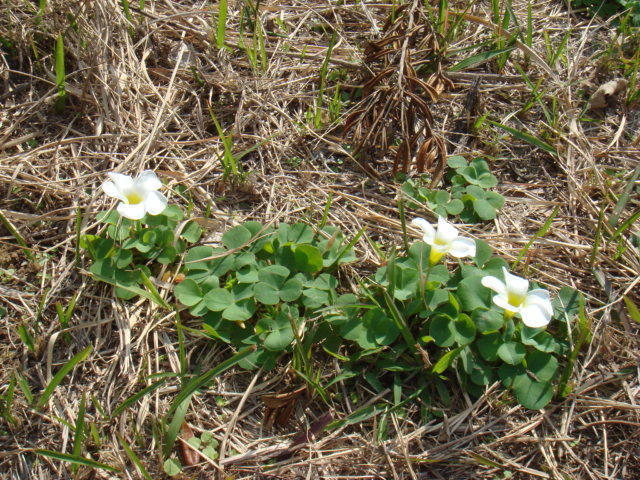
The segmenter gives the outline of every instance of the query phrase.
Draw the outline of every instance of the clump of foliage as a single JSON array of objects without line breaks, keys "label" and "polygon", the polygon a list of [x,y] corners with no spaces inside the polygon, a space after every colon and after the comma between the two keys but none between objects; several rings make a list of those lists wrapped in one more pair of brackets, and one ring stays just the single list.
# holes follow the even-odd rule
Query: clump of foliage
[{"label": "clump of foliage", "polygon": [[640,26],[640,2],[637,0],[572,0],[572,5],[576,8],[586,8],[590,14],[598,14],[604,18],[608,18],[612,16],[628,10],[630,23],[635,26]]},{"label": "clump of foliage", "polygon": [[504,198],[499,193],[489,190],[497,185],[497,178],[491,173],[486,161],[481,158],[476,158],[469,162],[463,156],[452,156],[447,159],[448,169],[444,177],[445,183],[451,186],[447,189],[434,189],[426,187],[420,178],[406,180],[401,188],[402,192],[408,199],[408,207],[416,209],[423,205],[436,214],[443,217],[452,216],[459,216],[464,223],[475,223],[494,219],[504,203]]},{"label": "clump of foliage", "polygon": [[88,252],[93,262],[89,269],[90,273],[97,279],[115,286],[115,293],[118,298],[131,299],[139,295],[165,305],[149,277],[158,275],[162,267],[173,264],[189,245],[198,241],[203,233],[201,228],[194,220],[184,221],[184,212],[176,205],[168,205],[160,215],[147,214],[140,221],[121,217],[117,211],[103,212],[98,214],[98,220],[106,225],[101,234],[83,235],[80,240],[80,246]]},{"label": "clump of foliage", "polygon": [[502,276],[502,269],[508,266],[503,259],[492,255],[490,247],[482,241],[477,241],[477,252],[471,265],[461,265],[451,270],[444,264],[431,265],[431,247],[423,242],[414,243],[406,254],[389,258],[387,264],[379,269],[364,291],[369,301],[365,308],[351,311],[344,321],[342,329],[344,337],[351,340],[364,350],[373,369],[379,372],[378,379],[391,372],[422,372],[443,399],[447,398],[447,382],[457,377],[463,389],[473,396],[480,396],[485,386],[499,380],[514,393],[518,402],[527,408],[538,409],[546,405],[552,398],[561,360],[569,351],[568,337],[570,322],[577,309],[577,293],[568,289],[553,301],[557,320],[551,328],[529,328],[492,302],[493,292],[482,285],[482,278],[488,276]]},{"label": "clump of foliage", "polygon": [[[437,228],[422,218],[411,223],[423,230],[423,238],[399,254],[393,248],[386,261],[371,277],[363,278],[354,293],[340,293],[336,270],[341,264],[357,260],[352,248],[360,235],[349,242],[339,229],[325,224],[326,215],[316,228],[304,223],[266,225],[251,220],[226,231],[217,245],[197,244],[204,232],[194,220],[185,219],[181,208],[171,205],[157,208],[159,215],[146,214],[138,221],[120,216],[132,213],[145,194],[153,201],[152,190],[137,194],[126,177],[112,177],[125,185],[116,198],[125,198],[116,211],[99,215],[105,226],[98,234],[82,236],[81,243],[94,261],[89,270],[95,278],[115,286],[115,295],[126,300],[140,295],[161,305],[202,319],[203,334],[240,350],[233,362],[246,369],[272,369],[283,354],[291,354],[293,368],[328,401],[313,365],[313,354],[321,349],[344,363],[340,379],[361,374],[373,387],[380,387],[388,373],[392,375],[394,384],[401,385],[414,378],[418,387],[411,397],[436,394],[447,403],[449,382],[455,377],[468,395],[480,396],[486,386],[498,380],[513,392],[518,402],[529,409],[541,409],[551,400],[563,360],[570,354],[559,384],[563,394],[576,350],[570,351],[568,339],[572,336],[572,320],[581,307],[578,293],[567,288],[551,303],[548,290],[529,287],[529,281],[509,273],[505,260],[495,256],[485,242],[462,237],[445,218],[439,218]],[[433,209],[451,212],[451,204],[458,205],[461,219],[493,218],[503,198],[485,189],[497,185],[484,160],[452,157],[447,175],[454,199]],[[173,308],[158,292],[154,280],[168,271],[176,277]],[[443,261],[449,255],[461,260],[453,267]],[[152,178],[147,173],[139,183]],[[577,336],[585,339],[583,327]]]},{"label": "clump of foliage", "polygon": [[282,223],[275,228],[251,221],[230,229],[222,237],[222,247],[198,246],[187,251],[184,260],[185,279],[175,288],[176,299],[195,317],[203,317],[203,331],[211,337],[237,347],[256,346],[255,352],[240,362],[241,367],[251,369],[259,366],[266,370],[273,368],[278,357],[295,346],[295,354],[302,368],[314,345],[327,342],[332,333],[331,323],[326,320],[332,306],[354,303],[354,296],[337,294],[338,281],[333,272],[338,265],[355,259],[350,243],[345,245],[344,235],[337,229],[328,225],[316,230],[303,223],[290,224]]}]

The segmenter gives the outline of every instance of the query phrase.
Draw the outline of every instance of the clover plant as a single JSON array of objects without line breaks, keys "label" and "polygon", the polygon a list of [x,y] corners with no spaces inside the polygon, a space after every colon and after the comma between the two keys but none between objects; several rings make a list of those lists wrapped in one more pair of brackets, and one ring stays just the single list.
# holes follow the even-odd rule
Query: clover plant
[{"label": "clover plant", "polygon": [[441,217],[458,216],[464,223],[475,223],[494,219],[504,203],[504,199],[499,193],[489,190],[497,185],[497,178],[490,172],[487,162],[480,158],[476,158],[469,162],[463,156],[452,156],[447,160],[448,170],[444,177],[445,183],[449,185],[448,190],[442,189],[432,189],[423,185],[420,179],[408,179],[401,187],[403,194],[409,198],[408,207],[416,209],[422,204]]},{"label": "clover plant", "polygon": [[[94,261],[88,269],[94,278],[115,286],[115,295],[125,300],[143,296],[167,308],[172,308],[156,290],[157,280],[165,271],[175,275],[174,308],[200,320],[203,333],[209,337],[247,351],[239,365],[247,369],[272,369],[281,355],[291,353],[294,368],[325,397],[324,389],[310,376],[312,355],[319,348],[343,362],[342,372],[330,384],[360,374],[379,392],[386,373],[393,373],[395,406],[419,395],[435,393],[447,404],[450,400],[447,384],[455,378],[469,395],[480,396],[487,385],[499,380],[526,408],[541,409],[551,400],[557,383],[561,394],[565,394],[571,367],[589,326],[581,319],[576,347],[567,358],[573,317],[584,312],[584,299],[572,289],[562,289],[552,303],[548,290],[530,287],[528,280],[509,273],[506,261],[496,256],[485,242],[460,236],[454,225],[440,217],[435,227],[422,218],[411,223],[422,231],[422,240],[409,245],[404,253],[392,249],[383,265],[372,275],[358,280],[360,287],[351,293],[341,293],[335,271],[339,265],[357,260],[352,249],[358,237],[348,242],[338,228],[325,225],[313,227],[304,223],[265,225],[251,220],[230,229],[214,244],[199,244],[203,231],[195,220],[185,219],[181,208],[167,204],[155,175],[148,171],[135,178],[113,174],[104,191],[122,202],[116,211],[103,212],[98,216],[103,228],[96,234],[81,236],[80,243]],[[461,218],[490,218],[502,204],[502,197],[487,190],[497,183],[481,158],[468,162],[461,157],[451,157],[447,176],[452,192],[437,191],[435,211],[458,212]],[[416,390],[401,402],[401,384],[415,377]],[[420,187],[414,193],[424,199],[433,193]],[[446,262],[452,257],[458,260],[454,265]]]},{"label": "clover plant", "polygon": [[221,246],[196,246],[187,251],[184,258],[184,280],[175,287],[175,297],[194,317],[203,317],[203,331],[212,338],[237,346],[256,345],[256,351],[239,364],[245,368],[261,367],[267,370],[273,367],[280,353],[292,350],[294,341],[308,352],[312,345],[321,343],[332,334],[332,326],[326,320],[333,305],[355,303],[351,295],[337,295],[338,280],[332,272],[338,265],[355,259],[351,246],[345,243],[344,236],[337,228],[326,226],[316,231],[305,223],[288,224],[282,223],[276,227],[264,226],[257,222],[250,221],[231,229],[222,236]]},{"label": "clover plant", "polygon": [[83,235],[80,240],[80,246],[88,252],[93,261],[88,270],[95,278],[115,286],[115,296],[124,299],[131,299],[139,295],[149,298],[163,304],[150,278],[158,275],[162,267],[174,263],[190,244],[197,242],[203,233],[201,228],[194,220],[184,221],[184,215],[181,209],[174,205],[169,205],[158,215],[146,214],[140,221],[121,217],[117,210],[98,213],[98,219],[105,227],[100,235]]},{"label": "clover plant", "polygon": [[371,360],[374,368],[382,372],[410,371],[426,373],[434,387],[441,391],[445,381],[459,378],[462,388],[471,395],[479,396],[487,385],[499,380],[514,393],[518,402],[527,408],[540,409],[551,400],[559,373],[560,362],[570,350],[567,338],[569,316],[575,315],[575,301],[571,307],[561,300],[576,293],[567,288],[554,302],[555,322],[548,328],[529,328],[519,318],[497,306],[492,299],[494,293],[481,283],[488,276],[502,276],[507,265],[503,259],[492,255],[490,247],[484,242],[477,240],[472,262],[450,268],[442,263],[434,263],[430,245],[421,241],[412,244],[404,255],[391,255],[385,266],[379,268],[364,291],[368,300],[365,308],[350,311],[343,321],[340,332],[345,339],[351,340],[361,348],[377,353]]}]

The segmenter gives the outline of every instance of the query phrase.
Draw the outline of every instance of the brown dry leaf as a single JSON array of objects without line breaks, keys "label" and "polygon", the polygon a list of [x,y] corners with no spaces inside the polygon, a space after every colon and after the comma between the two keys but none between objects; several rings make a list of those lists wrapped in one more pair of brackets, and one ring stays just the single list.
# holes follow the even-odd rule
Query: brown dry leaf
[{"label": "brown dry leaf", "polygon": [[589,100],[589,108],[592,110],[601,110],[610,105],[614,98],[625,91],[627,90],[628,82],[625,78],[618,78],[602,84],[593,94]]},{"label": "brown dry leaf", "polygon": [[316,436],[325,429],[328,424],[333,420],[333,416],[331,412],[327,412],[321,416],[314,422],[310,425],[309,429],[301,432],[294,436],[291,444],[288,448],[293,448],[293,447],[303,443],[308,443]]},{"label": "brown dry leaf", "polygon": [[186,421],[181,425],[181,436],[180,441],[178,445],[181,462],[183,466],[192,466],[198,464],[200,455],[188,444],[188,440],[194,436],[193,431]]},{"label": "brown dry leaf", "polygon": [[261,396],[262,400],[265,405],[263,424],[266,428],[272,428],[274,424],[283,427],[287,424],[292,414],[298,399],[302,394],[306,392],[307,387],[303,386],[295,390],[288,392],[279,392],[275,394]]}]

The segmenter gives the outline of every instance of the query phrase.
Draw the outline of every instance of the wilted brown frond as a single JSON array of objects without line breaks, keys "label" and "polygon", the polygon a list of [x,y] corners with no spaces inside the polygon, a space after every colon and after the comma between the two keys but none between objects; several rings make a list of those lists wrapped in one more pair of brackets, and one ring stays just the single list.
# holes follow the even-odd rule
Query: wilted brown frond
[{"label": "wilted brown frond", "polygon": [[383,29],[383,37],[368,44],[365,50],[365,64],[369,72],[362,87],[362,101],[346,119],[344,125],[344,132],[353,131],[355,150],[367,159],[379,157],[390,151],[394,153],[393,174],[401,171],[407,174],[413,161],[418,172],[430,171],[435,185],[440,179],[444,169],[446,150],[444,142],[432,129],[433,120],[429,106],[452,83],[442,75],[438,55],[438,42],[424,11],[422,3],[417,1],[399,8],[391,14]]}]

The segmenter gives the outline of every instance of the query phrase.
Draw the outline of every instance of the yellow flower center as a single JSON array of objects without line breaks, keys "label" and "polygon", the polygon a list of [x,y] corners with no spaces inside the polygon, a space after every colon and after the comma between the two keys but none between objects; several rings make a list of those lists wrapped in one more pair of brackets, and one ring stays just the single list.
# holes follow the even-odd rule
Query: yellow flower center
[{"label": "yellow flower center", "polygon": [[518,307],[523,303],[525,299],[525,295],[518,294],[513,292],[507,292],[508,303],[513,306]]},{"label": "yellow flower center", "polygon": [[431,248],[429,260],[431,265],[432,266],[438,263],[443,256],[445,252],[440,252],[433,248]]},{"label": "yellow flower center", "polygon": [[142,202],[143,198],[139,193],[135,192],[131,192],[126,195],[127,200],[129,204],[138,204]]}]

